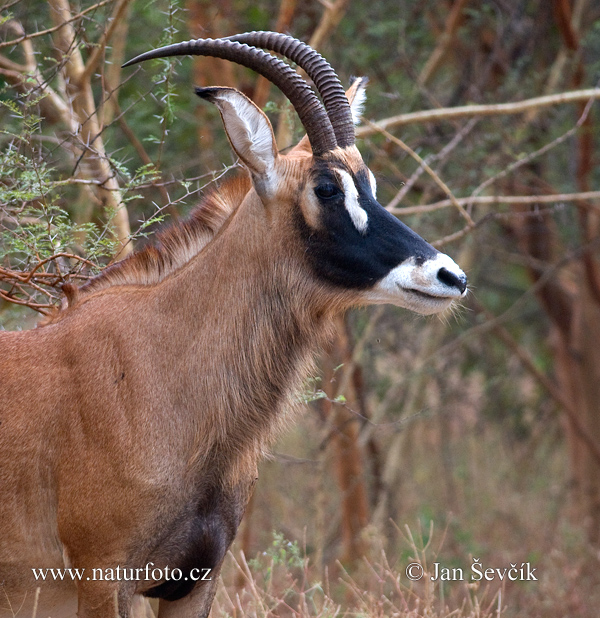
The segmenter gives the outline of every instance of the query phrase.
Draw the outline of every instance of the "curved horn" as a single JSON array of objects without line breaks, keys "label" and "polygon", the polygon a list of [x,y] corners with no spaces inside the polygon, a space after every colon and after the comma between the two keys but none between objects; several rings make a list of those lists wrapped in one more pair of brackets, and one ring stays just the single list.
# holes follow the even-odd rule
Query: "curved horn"
[{"label": "curved horn", "polygon": [[281,33],[265,31],[255,31],[226,37],[222,40],[230,40],[256,47],[264,48],[284,56],[302,68],[314,83],[322,99],[333,127],[338,145],[343,148],[355,144],[355,135],[354,124],[350,106],[345,95],[344,89],[337,75],[325,58],[307,44],[293,37]]},{"label": "curved horn", "polygon": [[337,143],[330,119],[320,102],[308,84],[286,63],[262,50],[232,41],[220,39],[198,39],[166,46],[146,52],[125,63],[124,67],[149,59],[185,55],[213,56],[229,60],[252,69],[265,77],[280,89],[293,105],[307,133],[314,155],[319,156],[335,148]]}]

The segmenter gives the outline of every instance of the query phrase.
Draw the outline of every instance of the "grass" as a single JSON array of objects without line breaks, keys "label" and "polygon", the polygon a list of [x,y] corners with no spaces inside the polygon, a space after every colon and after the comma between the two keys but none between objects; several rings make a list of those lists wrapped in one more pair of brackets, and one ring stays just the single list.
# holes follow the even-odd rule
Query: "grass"
[{"label": "grass", "polygon": [[[598,553],[586,543],[584,531],[572,524],[568,495],[570,484],[566,451],[548,431],[532,449],[531,442],[508,439],[502,428],[491,423],[456,426],[449,435],[436,436],[435,418],[422,421],[430,426],[411,438],[412,450],[406,451],[395,517],[385,526],[370,525],[364,532],[366,556],[355,564],[341,564],[335,559],[342,554],[339,526],[339,494],[327,455],[321,461],[308,436],[315,435],[315,418],[306,417],[295,430],[274,449],[287,454],[263,465],[253,511],[242,526],[250,526],[252,541],[245,545],[249,560],[241,552],[238,539],[225,563],[212,617],[308,617],[487,618],[597,618],[600,601],[600,577]],[[503,569],[529,562],[537,581],[507,581],[496,574],[492,581],[473,581],[471,566],[475,559],[485,568]],[[463,581],[431,581],[436,562],[450,569],[462,569]],[[405,571],[411,562],[423,567],[421,580],[410,582]],[[447,439],[445,454],[438,448],[440,438]],[[449,454],[453,466],[441,470]],[[273,528],[284,532],[272,538]]]}]

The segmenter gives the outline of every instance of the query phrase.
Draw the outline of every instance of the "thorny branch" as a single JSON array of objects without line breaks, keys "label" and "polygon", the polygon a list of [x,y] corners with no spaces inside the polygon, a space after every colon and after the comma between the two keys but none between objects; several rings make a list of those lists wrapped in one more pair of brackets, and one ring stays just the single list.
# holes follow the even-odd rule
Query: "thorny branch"
[{"label": "thorny branch", "polygon": [[110,40],[121,19],[132,0],[118,0],[115,6],[110,19],[110,24],[103,34],[100,40],[96,44],[88,58],[80,78],[83,81],[89,78],[94,72],[101,60],[106,46]]},{"label": "thorny branch", "polygon": [[[63,252],[41,260],[28,271],[20,271],[0,266],[0,281],[11,286],[9,290],[0,288],[0,298],[11,303],[26,306],[46,316],[55,305],[57,295],[51,289],[72,279],[86,280],[90,276],[81,272],[81,267],[86,266],[90,268],[95,268],[94,264],[88,260],[77,255]],[[61,273],[57,267],[57,272],[49,271],[44,267],[60,259],[76,261],[76,265],[67,273]],[[30,289],[48,298],[48,303],[39,303],[33,293],[27,290]]]},{"label": "thorny branch", "polygon": [[[427,157],[424,160],[428,165],[434,162],[442,163],[447,159],[449,155],[458,145],[464,138],[474,127],[478,123],[478,118],[473,118],[464,125],[456,134],[452,140],[437,153]],[[391,201],[385,206],[390,212],[394,212],[394,208],[401,202],[412,187],[425,170],[424,166],[420,165]]]}]

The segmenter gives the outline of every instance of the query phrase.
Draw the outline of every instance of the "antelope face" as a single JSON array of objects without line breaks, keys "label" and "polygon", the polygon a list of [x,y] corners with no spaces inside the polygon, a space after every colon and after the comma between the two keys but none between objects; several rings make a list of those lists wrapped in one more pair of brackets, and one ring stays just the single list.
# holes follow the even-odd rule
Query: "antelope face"
[{"label": "antelope face", "polygon": [[[364,100],[364,80],[357,80],[346,94],[334,71],[320,55],[302,42],[283,34],[268,32],[252,32],[221,39],[200,39],[172,45],[142,54],[127,64],[147,59],[177,55],[205,55],[225,58],[253,69],[277,85],[293,104],[308,135],[289,155],[283,156],[278,153],[271,125],[264,113],[242,93],[230,88],[205,88],[197,90],[198,95],[217,105],[233,148],[252,175],[255,190],[267,210],[294,206],[285,216],[294,220],[303,243],[303,248],[315,277],[335,288],[355,291],[363,303],[391,303],[424,314],[437,313],[466,294],[467,278],[450,257],[439,252],[388,212],[376,201],[376,183],[354,144],[354,103]],[[322,97],[323,105],[308,85],[290,66],[259,48],[265,48],[284,56],[304,69]]]},{"label": "antelope face", "polygon": [[217,105],[221,113],[227,134],[234,149],[251,173],[255,190],[266,208],[274,212],[283,210],[279,220],[294,218],[305,248],[304,252],[316,278],[335,287],[359,292],[359,301],[368,304],[390,303],[424,314],[432,314],[443,310],[466,293],[467,278],[450,257],[439,252],[391,214],[376,201],[376,181],[355,146],[337,147],[316,156],[309,151],[310,143],[305,139],[287,156],[278,153],[271,125],[265,114],[240,92],[228,88],[197,89],[198,95]]},{"label": "antelope face", "polygon": [[449,256],[439,252],[380,205],[376,198],[376,184],[374,176],[364,164],[356,148],[348,147],[342,151],[336,150],[322,158],[315,158],[300,200],[302,219],[300,226],[310,262],[317,277],[339,287],[360,291],[362,299],[368,304],[390,303],[424,314],[437,313],[466,294],[467,280],[463,272]]}]

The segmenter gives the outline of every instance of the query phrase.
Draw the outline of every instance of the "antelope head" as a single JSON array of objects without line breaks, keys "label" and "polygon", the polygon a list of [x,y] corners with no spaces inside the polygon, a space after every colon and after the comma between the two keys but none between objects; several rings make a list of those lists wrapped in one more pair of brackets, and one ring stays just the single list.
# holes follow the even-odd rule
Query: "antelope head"
[{"label": "antelope head", "polygon": [[[377,201],[375,178],[364,162],[356,146],[352,107],[336,75],[324,58],[305,44],[289,36],[271,32],[252,32],[221,39],[199,39],[168,46],[145,53],[128,62],[125,66],[148,59],[181,55],[200,55],[224,58],[253,69],[277,85],[292,103],[306,131],[306,137],[285,156],[278,152],[271,124],[265,114],[247,97],[235,89],[222,87],[198,88],[196,94],[218,106],[231,145],[252,176],[254,190],[267,212],[281,221],[281,211],[287,212],[282,225],[293,226],[302,239],[304,253],[316,279],[340,291],[352,292],[353,304],[390,303],[423,314],[436,314],[467,293],[467,277],[450,257],[438,251],[390,213]],[[271,50],[298,64],[311,78],[323,101],[322,105],[306,81],[287,64],[260,48]],[[363,84],[357,81],[349,92],[351,99],[360,95]]]}]

